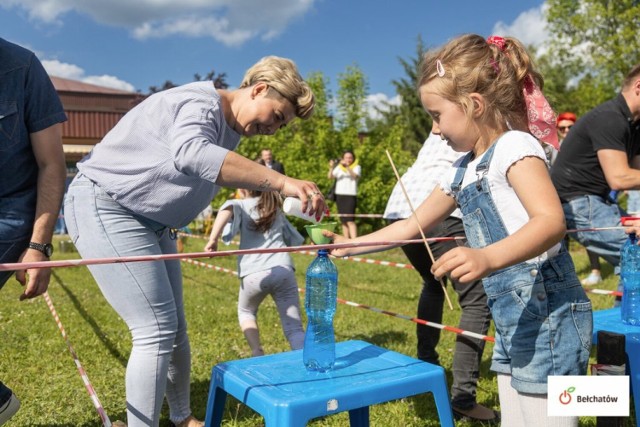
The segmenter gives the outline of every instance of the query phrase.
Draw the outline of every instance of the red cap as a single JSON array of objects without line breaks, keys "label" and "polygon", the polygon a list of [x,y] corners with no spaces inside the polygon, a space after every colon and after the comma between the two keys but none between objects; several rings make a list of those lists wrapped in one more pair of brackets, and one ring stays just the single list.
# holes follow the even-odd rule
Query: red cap
[{"label": "red cap", "polygon": [[557,116],[556,124],[557,124],[561,121],[568,120],[574,122],[578,121],[577,120],[577,115],[571,112],[563,112]]}]

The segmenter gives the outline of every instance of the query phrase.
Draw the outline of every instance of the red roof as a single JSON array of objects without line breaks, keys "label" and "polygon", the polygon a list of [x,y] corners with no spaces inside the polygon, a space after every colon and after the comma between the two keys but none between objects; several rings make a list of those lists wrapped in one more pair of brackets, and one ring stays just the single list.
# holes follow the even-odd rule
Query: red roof
[{"label": "red roof", "polygon": [[124,95],[128,95],[130,96],[136,93],[132,92],[106,87],[63,78],[60,77],[50,76],[55,88],[59,92],[69,92],[84,93],[103,94]]}]

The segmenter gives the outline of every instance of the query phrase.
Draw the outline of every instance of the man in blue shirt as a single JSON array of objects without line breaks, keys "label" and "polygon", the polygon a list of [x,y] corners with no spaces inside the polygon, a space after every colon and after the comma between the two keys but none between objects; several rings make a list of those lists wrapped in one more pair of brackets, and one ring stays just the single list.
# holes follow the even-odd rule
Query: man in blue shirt
[{"label": "man in blue shirt", "polygon": [[[67,119],[61,103],[48,75],[39,61],[32,52],[0,38],[0,263],[48,261],[52,252],[51,239],[63,196],[66,171],[62,142],[62,123]],[[16,278],[25,288],[19,299],[33,298],[47,291],[51,273],[49,269],[30,269],[15,271]],[[20,403],[11,390],[0,381],[0,425],[4,424],[18,410]],[[13,271],[0,272],[0,289],[8,281]]]}]

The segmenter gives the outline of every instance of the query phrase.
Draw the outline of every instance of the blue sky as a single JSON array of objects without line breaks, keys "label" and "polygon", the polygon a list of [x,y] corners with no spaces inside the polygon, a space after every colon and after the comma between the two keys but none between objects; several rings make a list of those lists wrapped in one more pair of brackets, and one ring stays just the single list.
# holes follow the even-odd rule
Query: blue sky
[{"label": "blue sky", "polygon": [[36,52],[50,74],[121,89],[146,92],[151,85],[161,86],[167,79],[178,85],[191,82],[195,73],[203,75],[213,69],[227,74],[227,82],[233,87],[239,84],[246,69],[263,56],[272,54],[291,58],[297,63],[302,74],[319,71],[329,79],[331,91],[335,94],[337,78],[351,65],[357,65],[368,78],[371,105],[395,97],[392,81],[406,76],[397,58],[415,58],[418,35],[429,46],[436,46],[461,33],[512,35],[529,44],[541,45],[547,40],[542,14],[543,0],[496,0],[489,2],[465,0],[180,0],[3,0],[0,4],[0,37],[29,48]]}]

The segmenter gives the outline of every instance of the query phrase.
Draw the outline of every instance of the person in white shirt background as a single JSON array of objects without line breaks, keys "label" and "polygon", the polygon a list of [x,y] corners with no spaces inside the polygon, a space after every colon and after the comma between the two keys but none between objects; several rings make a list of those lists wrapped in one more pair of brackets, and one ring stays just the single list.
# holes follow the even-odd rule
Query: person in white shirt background
[{"label": "person in white shirt background", "polygon": [[353,151],[349,150],[343,152],[342,157],[339,161],[331,159],[329,163],[328,179],[336,179],[336,189],[335,187],[336,202],[342,226],[342,234],[348,238],[353,238],[357,237],[357,227],[355,221],[355,213],[357,205],[357,185],[361,175],[361,167],[358,163],[355,155]]}]

